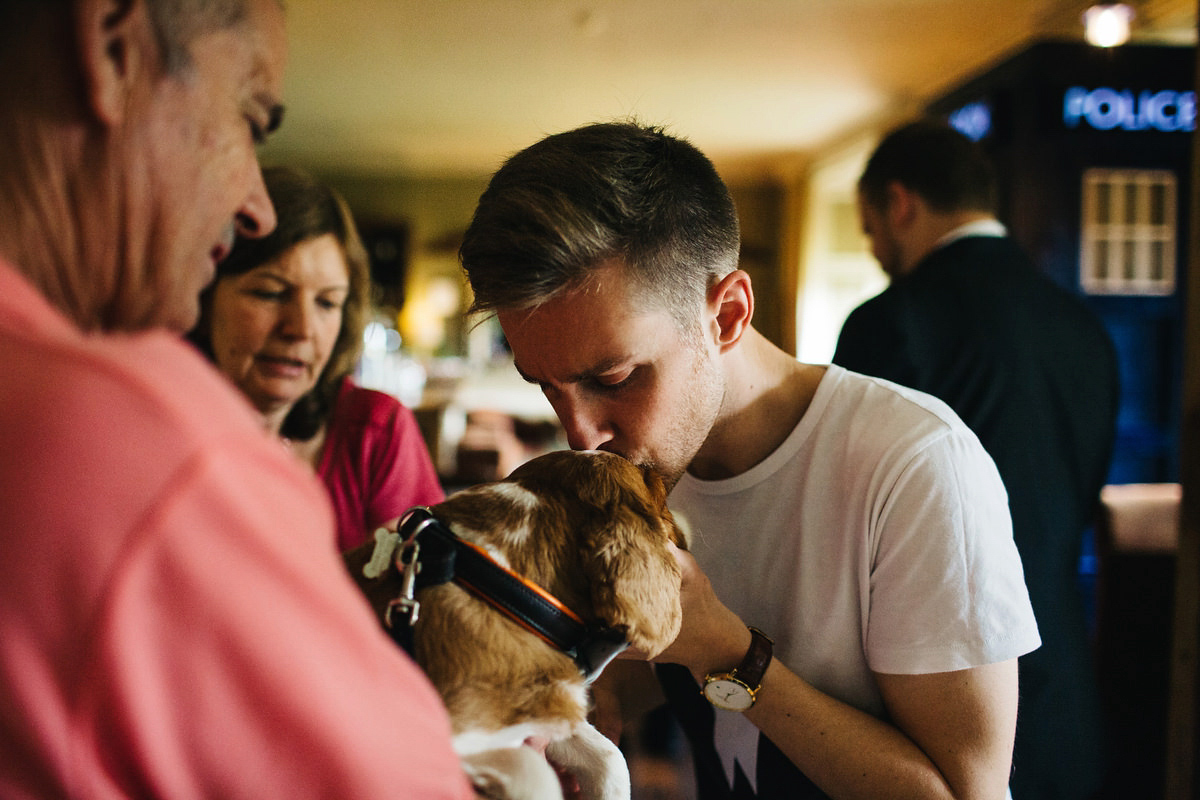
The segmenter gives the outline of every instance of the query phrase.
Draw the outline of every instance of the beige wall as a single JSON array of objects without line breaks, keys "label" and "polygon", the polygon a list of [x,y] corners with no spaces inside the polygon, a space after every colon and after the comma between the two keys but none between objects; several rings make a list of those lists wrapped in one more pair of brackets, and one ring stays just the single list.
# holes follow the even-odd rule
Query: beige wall
[{"label": "beige wall", "polygon": [[[405,307],[399,326],[409,348],[423,356],[458,354],[465,349],[465,331],[459,314],[466,304],[467,292],[462,280],[456,252],[480,195],[486,186],[487,177],[454,179],[422,179],[328,174],[321,176],[342,192],[362,227],[396,225],[407,229],[408,241]],[[439,320],[444,318],[444,338],[436,343]]]}]

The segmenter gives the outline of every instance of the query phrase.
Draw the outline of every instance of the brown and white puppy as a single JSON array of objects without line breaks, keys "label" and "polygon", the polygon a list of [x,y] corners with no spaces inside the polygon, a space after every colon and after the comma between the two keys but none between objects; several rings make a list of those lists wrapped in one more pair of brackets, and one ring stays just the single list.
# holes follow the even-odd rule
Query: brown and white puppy
[{"label": "brown and white puppy", "polygon": [[[431,510],[456,536],[480,547],[497,562],[550,593],[586,623],[618,630],[632,647],[653,658],[676,638],[681,621],[679,569],[666,543],[684,544],[683,535],[666,506],[666,490],[660,478],[611,453],[561,451],[542,456],[519,467],[505,480],[461,490]],[[576,777],[585,798],[629,798],[629,771],[617,747],[588,723],[588,682],[572,657],[554,647],[457,584],[447,583],[418,590],[420,611],[413,629],[414,656],[442,695],[452,721],[456,747],[475,786],[488,797],[560,798],[559,780],[544,758],[522,743],[531,738],[548,740],[547,757]],[[347,555],[347,564],[381,616],[400,589],[400,577],[394,568],[373,581],[361,573],[368,553],[362,548]]]}]

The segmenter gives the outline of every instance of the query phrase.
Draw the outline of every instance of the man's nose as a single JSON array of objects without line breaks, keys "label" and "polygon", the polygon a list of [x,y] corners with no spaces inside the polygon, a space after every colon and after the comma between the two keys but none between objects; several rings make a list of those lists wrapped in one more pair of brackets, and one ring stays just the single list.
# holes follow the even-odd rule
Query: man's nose
[{"label": "man's nose", "polygon": [[569,446],[574,450],[595,450],[613,439],[613,428],[599,408],[578,398],[565,398],[554,404],[556,412],[564,428]]},{"label": "man's nose", "polygon": [[276,212],[267,191],[261,170],[256,164],[253,175],[253,181],[250,192],[235,215],[235,223],[238,235],[247,238],[260,238],[266,236],[275,229],[277,222]]}]

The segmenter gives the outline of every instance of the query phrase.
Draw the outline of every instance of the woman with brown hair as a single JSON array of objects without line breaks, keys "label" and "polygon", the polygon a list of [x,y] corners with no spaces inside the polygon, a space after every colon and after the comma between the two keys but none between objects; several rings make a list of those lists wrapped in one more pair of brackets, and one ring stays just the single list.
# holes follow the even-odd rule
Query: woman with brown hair
[{"label": "woman with brown hair", "polygon": [[365,540],[370,530],[402,514],[410,506],[435,504],[445,496],[411,411],[389,395],[355,386],[350,377],[361,351],[363,332],[369,306],[370,280],[367,256],[345,202],[335,191],[296,169],[276,167],[264,170],[264,180],[278,217],[277,229],[262,239],[239,238],[228,258],[218,264],[216,280],[201,296],[201,319],[190,337],[261,413],[265,427],[311,465],[327,487],[337,516],[339,549],[349,549]]}]

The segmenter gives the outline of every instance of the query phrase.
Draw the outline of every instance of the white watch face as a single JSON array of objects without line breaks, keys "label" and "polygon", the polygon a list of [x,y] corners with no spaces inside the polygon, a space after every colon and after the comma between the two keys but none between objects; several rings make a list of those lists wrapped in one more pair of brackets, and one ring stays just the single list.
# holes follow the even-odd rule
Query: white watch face
[{"label": "white watch face", "polygon": [[753,705],[754,697],[745,685],[735,680],[723,678],[717,678],[708,680],[704,688],[704,694],[711,703],[720,708],[733,711],[745,711]]}]

